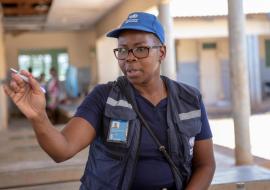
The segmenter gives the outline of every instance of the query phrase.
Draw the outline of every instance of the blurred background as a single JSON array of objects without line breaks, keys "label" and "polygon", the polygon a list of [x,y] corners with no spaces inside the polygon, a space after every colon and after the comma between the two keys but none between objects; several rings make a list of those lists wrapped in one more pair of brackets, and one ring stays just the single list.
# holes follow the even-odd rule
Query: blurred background
[{"label": "blurred background", "polygon": [[[96,84],[103,83],[116,79],[121,73],[112,51],[117,45],[117,40],[105,37],[106,33],[114,28],[118,27],[130,12],[139,11],[149,12],[158,16],[165,28],[168,51],[167,58],[162,66],[162,73],[175,80],[189,84],[197,88],[201,91],[208,114],[213,136],[217,169],[213,183],[210,189],[270,189],[270,135],[270,0],[188,0],[78,0],[0,0],[0,87],[11,78],[9,68],[29,70],[43,87],[47,89],[48,113],[52,121],[60,131],[65,122],[72,117],[77,107],[83,99]],[[38,145],[30,124],[10,100],[0,89],[0,189],[24,189],[28,190],[49,189],[78,189],[88,153],[87,148],[70,160],[60,164],[54,163],[41,149]],[[57,92],[51,96],[51,91]]]}]

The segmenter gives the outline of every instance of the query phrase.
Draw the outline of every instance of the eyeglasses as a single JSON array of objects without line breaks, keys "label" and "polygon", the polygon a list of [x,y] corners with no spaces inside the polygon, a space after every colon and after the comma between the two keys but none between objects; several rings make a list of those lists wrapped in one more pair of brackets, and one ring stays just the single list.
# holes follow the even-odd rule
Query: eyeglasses
[{"label": "eyeglasses", "polygon": [[148,57],[150,49],[153,49],[163,47],[161,46],[141,46],[143,47],[138,47],[130,49],[126,48],[117,48],[113,49],[115,57],[119,60],[123,60],[127,58],[130,52],[132,52],[132,53],[136,58],[140,59]]}]

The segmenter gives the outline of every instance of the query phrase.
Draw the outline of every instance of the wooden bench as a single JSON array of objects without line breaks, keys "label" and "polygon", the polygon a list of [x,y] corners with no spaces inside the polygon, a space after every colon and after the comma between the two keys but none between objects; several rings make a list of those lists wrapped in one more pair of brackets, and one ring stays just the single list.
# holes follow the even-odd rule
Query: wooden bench
[{"label": "wooden bench", "polygon": [[[77,159],[77,163],[72,162],[60,164],[55,164],[50,162],[44,161],[21,162],[16,168],[11,166],[10,168],[5,170],[5,168],[0,168],[0,189],[19,188],[23,188],[35,186],[40,186],[60,183],[79,182],[83,172],[85,166],[85,162],[78,160]],[[29,166],[24,168],[24,165]]]},{"label": "wooden bench", "polygon": [[209,190],[247,190],[269,190],[270,188],[270,170],[257,166],[253,165],[250,165],[246,166],[238,166],[226,169],[218,170],[216,172],[213,179],[211,186]]}]

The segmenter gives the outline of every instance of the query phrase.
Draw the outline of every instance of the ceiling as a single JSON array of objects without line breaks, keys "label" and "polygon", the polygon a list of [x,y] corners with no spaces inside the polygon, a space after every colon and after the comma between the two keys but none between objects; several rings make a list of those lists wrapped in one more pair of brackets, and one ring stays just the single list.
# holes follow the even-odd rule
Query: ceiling
[{"label": "ceiling", "polygon": [[84,30],[89,28],[94,25],[97,21],[99,19],[116,6],[124,0],[0,0],[2,6],[3,16],[3,23],[5,31],[38,31],[45,30],[49,31],[66,30],[64,31],[73,30]]},{"label": "ceiling", "polygon": [[[113,9],[125,0],[0,0],[2,5],[3,17],[3,22],[5,31],[56,31],[83,30],[88,29],[94,25],[100,18]],[[190,1],[182,0],[171,0],[171,9],[173,17],[207,16],[226,15],[227,13],[227,0],[188,0]],[[270,0],[260,0],[260,4],[257,0],[243,0],[244,9],[246,13],[270,13]],[[200,6],[194,7],[194,4],[198,3],[199,2]],[[202,6],[207,5],[209,6]]]}]

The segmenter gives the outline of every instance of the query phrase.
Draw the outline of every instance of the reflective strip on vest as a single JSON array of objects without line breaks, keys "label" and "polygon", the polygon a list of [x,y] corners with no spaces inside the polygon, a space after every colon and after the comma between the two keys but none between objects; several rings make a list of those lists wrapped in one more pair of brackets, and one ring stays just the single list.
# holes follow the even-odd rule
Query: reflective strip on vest
[{"label": "reflective strip on vest", "polygon": [[132,105],[127,102],[128,101],[122,100],[118,100],[118,101],[113,99],[110,97],[109,96],[106,103],[112,106],[116,106],[125,107],[132,109]]},{"label": "reflective strip on vest", "polygon": [[201,117],[201,110],[193,110],[195,111],[186,112],[188,113],[183,113],[179,114],[180,120],[186,120],[194,118]]}]

